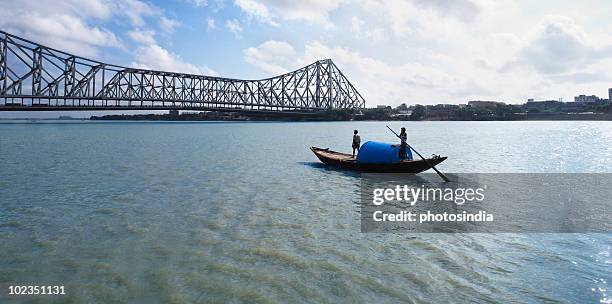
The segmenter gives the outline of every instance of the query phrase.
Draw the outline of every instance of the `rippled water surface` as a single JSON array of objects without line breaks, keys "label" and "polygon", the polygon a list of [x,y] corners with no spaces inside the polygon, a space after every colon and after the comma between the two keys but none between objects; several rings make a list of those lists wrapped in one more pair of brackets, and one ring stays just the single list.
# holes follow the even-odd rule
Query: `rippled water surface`
[{"label": "rippled water surface", "polygon": [[[612,277],[611,234],[363,234],[359,224],[359,175],[344,171],[332,170],[320,165],[308,149],[311,145],[349,151],[353,128],[359,129],[363,140],[394,140],[381,122],[289,123],[84,123],[0,123],[0,287],[9,284],[66,285],[67,296],[57,302],[170,303],[247,302],[265,303],[318,302],[336,303],[375,302],[524,302],[611,303],[610,284]],[[435,153],[450,156],[438,169],[449,172],[612,172],[612,122],[418,122],[406,124],[410,142],[423,154]],[[51,298],[3,298],[0,292],[0,302],[38,301],[47,303]]]}]

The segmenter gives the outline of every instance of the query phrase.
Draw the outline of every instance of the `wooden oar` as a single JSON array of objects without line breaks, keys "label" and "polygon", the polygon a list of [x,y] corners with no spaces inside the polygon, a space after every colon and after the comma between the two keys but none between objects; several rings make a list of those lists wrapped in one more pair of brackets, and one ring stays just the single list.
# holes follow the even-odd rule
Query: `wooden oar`
[{"label": "wooden oar", "polygon": [[[410,145],[406,143],[407,147],[411,149],[413,151],[420,157],[421,157],[423,161],[439,175],[445,182],[449,182],[451,180],[450,179],[437,169],[432,164]],[[401,139],[399,135],[392,129],[387,125],[387,128],[392,132],[399,138]]]}]

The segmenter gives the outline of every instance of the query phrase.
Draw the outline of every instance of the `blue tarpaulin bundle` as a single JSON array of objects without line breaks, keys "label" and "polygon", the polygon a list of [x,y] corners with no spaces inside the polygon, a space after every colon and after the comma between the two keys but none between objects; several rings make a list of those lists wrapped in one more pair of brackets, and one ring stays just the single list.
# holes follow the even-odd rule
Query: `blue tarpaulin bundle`
[{"label": "blue tarpaulin bundle", "polygon": [[[357,157],[357,163],[383,163],[387,164],[392,163],[397,163],[400,161],[399,157],[399,153],[400,145],[380,142],[368,141],[363,144],[360,148]],[[412,159],[412,154],[409,148],[406,148],[407,152],[408,159]]]}]

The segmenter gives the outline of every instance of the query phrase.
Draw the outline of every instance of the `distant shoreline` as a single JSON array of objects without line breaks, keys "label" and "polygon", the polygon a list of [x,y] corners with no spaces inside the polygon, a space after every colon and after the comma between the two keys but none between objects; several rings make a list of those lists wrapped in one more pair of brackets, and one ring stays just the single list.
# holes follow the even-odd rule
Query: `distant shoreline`
[{"label": "distant shoreline", "polygon": [[204,122],[215,121],[274,121],[293,122],[316,121],[612,121],[612,113],[579,113],[561,114],[557,113],[553,114],[535,113],[523,115],[514,115],[501,119],[494,117],[475,117],[472,119],[433,119],[411,120],[385,119],[359,119],[359,117],[353,117],[342,119],[336,119],[324,116],[320,117],[270,116],[229,115],[217,115],[212,117],[204,116],[197,114],[182,114],[178,115],[160,114],[111,115],[97,116],[93,116],[88,120],[107,121],[188,121],[195,122],[200,121]]}]

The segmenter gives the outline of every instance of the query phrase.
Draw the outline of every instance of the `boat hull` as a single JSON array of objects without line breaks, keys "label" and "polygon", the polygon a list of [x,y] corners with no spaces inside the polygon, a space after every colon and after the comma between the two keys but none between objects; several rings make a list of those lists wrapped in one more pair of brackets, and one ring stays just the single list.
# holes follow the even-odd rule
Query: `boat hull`
[{"label": "boat hull", "polygon": [[[352,155],[323,149],[316,147],[310,147],[311,151],[315,154],[320,161],[327,165],[346,169],[356,171],[364,172],[387,173],[409,173],[416,174],[430,169],[430,166],[424,160],[408,160],[390,164],[363,164],[357,163]],[[448,158],[446,157],[435,157],[427,159],[429,163],[434,166],[442,162]]]}]

